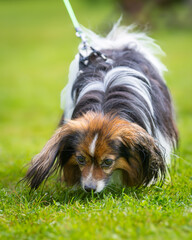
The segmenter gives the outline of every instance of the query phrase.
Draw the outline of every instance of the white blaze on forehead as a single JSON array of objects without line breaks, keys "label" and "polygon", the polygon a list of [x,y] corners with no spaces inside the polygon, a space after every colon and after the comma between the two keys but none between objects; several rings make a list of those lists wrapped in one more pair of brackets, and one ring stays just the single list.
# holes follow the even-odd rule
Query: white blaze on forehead
[{"label": "white blaze on forehead", "polygon": [[89,147],[89,151],[91,156],[94,156],[96,144],[98,138],[98,134],[96,134],[91,143]]}]

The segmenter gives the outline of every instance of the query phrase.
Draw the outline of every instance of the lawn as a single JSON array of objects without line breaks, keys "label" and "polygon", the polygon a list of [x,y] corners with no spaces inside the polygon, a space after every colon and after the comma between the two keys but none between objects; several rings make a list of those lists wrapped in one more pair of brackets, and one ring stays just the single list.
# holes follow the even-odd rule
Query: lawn
[{"label": "lawn", "polygon": [[[192,239],[192,102],[191,97],[192,83],[191,79],[192,71],[192,31],[173,29],[164,29],[152,31],[150,35],[156,39],[168,56],[163,59],[169,70],[165,77],[172,93],[176,108],[178,125],[180,133],[180,147],[171,170],[171,182],[166,182],[163,187],[157,186],[138,189],[108,189],[98,195],[87,194],[80,190],[67,189],[53,178],[48,181],[44,187],[29,195],[29,190],[22,184],[16,184],[25,174],[27,167],[25,166],[30,160],[43,146],[53,132],[62,113],[59,106],[60,92],[67,80],[69,65],[77,49],[78,41],[75,37],[72,25],[61,0],[53,1],[25,1],[20,0],[16,1],[0,1],[0,125],[0,239],[139,239]],[[111,22],[117,17],[110,0],[105,1],[105,5],[100,1],[95,1],[93,9],[91,1],[85,0],[80,1],[74,0],[74,8],[82,24],[102,32],[111,27]],[[113,16],[108,23],[108,17]]]}]

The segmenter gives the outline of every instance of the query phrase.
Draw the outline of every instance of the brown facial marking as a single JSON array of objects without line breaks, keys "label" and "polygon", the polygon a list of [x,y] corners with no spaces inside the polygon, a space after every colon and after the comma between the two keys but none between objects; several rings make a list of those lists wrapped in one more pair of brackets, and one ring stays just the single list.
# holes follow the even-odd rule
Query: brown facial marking
[{"label": "brown facial marking", "polygon": [[75,156],[72,156],[69,160],[64,166],[63,171],[63,176],[62,180],[65,181],[68,186],[72,186],[77,183],[81,183],[80,182],[81,173],[78,165],[75,159]]},{"label": "brown facial marking", "polygon": [[95,180],[101,180],[106,178],[106,175],[102,168],[99,166],[98,167],[94,167],[93,170],[93,174],[92,175]]},{"label": "brown facial marking", "polygon": [[81,173],[83,178],[87,178],[90,173],[92,170],[92,164],[90,163],[88,164],[87,164],[81,168]]},{"label": "brown facial marking", "polygon": [[[143,129],[136,124],[128,122],[125,120],[109,115],[104,115],[92,112],[88,112],[81,117],[74,119],[58,128],[39,154],[35,156],[27,173],[25,178],[31,186],[31,188],[36,188],[41,184],[44,179],[49,177],[55,171],[59,169],[63,169],[64,179],[68,185],[73,185],[80,182],[81,174],[86,177],[90,174],[92,164],[94,166],[92,175],[97,179],[104,179],[116,169],[123,169],[123,171],[127,173],[127,184],[130,185],[148,184],[153,179],[157,180],[160,171],[163,177],[166,170],[163,157],[160,150],[156,145],[154,139]],[[128,150],[131,152],[133,157],[119,157],[118,147],[113,147],[108,143],[118,140]],[[105,157],[117,158],[117,163],[108,168],[102,168],[101,164]],[[86,157],[86,165],[82,166],[78,165],[76,160],[75,153],[76,151]],[[89,148],[90,144],[97,133],[98,137],[94,151],[94,156],[90,155]]]},{"label": "brown facial marking", "polygon": [[82,177],[85,178],[87,178],[90,174],[90,177],[94,179],[95,180],[101,180],[105,178],[106,176],[106,175],[103,171],[101,167],[97,166],[96,166],[93,164],[89,165],[91,164],[85,166],[81,169],[82,173]]},{"label": "brown facial marking", "polygon": [[138,184],[139,184],[141,176],[142,175],[138,174],[138,170],[140,169],[139,162],[133,158],[131,158],[130,157],[129,162],[131,162],[131,167],[129,164],[126,159],[125,159],[122,157],[117,160],[113,170],[115,170],[119,169],[123,170],[123,183],[128,186],[134,186]]},{"label": "brown facial marking", "polygon": [[[86,113],[84,116],[70,122],[69,121],[69,126],[73,131],[77,132],[81,131],[83,134],[81,141],[77,147],[77,152],[86,157],[86,166],[79,166],[79,168],[82,173],[82,177],[85,178],[91,173],[93,178],[101,180],[107,178],[111,173],[117,169],[122,169],[124,173],[124,179],[129,187],[130,186],[138,185],[145,182],[149,182],[152,177],[153,173],[149,174],[146,170],[144,177],[142,158],[142,153],[145,159],[146,153],[148,158],[148,164],[150,165],[152,160],[149,158],[152,158],[160,165],[162,161],[160,156],[156,153],[154,141],[147,132],[136,124],[128,122],[117,117],[112,117],[105,115],[94,113]],[[124,145],[132,154],[128,162],[128,158],[119,156],[118,147],[114,149],[110,144],[111,141],[117,141]],[[109,167],[102,167],[102,161],[108,157],[115,160],[113,165]],[[97,134],[97,140],[94,147],[94,155],[90,155],[90,145]],[[93,169],[90,168],[93,164]]]},{"label": "brown facial marking", "polygon": [[[81,154],[86,157],[86,166],[79,166],[82,173],[82,177],[86,178],[89,174],[91,169],[91,165],[94,164],[94,167],[92,171],[92,176],[96,179],[101,179],[106,178],[107,175],[111,174],[114,169],[114,164],[109,167],[101,167],[102,162],[106,158],[110,158],[114,160],[117,158],[117,153],[115,153],[108,143],[111,139],[121,139],[122,134],[124,129],[129,125],[130,129],[130,133],[129,135],[130,141],[134,141],[134,132],[131,124],[125,121],[118,118],[115,118],[111,121],[99,114],[96,115],[92,113],[90,113],[79,119],[77,123],[73,124],[72,128],[84,127],[85,132],[86,132],[85,136],[83,140],[79,145],[77,150],[77,154]],[[118,163],[118,168],[125,169],[125,171],[130,172],[130,166],[125,162]],[[90,145],[93,141],[97,134],[97,140],[95,146],[94,152],[94,156],[91,156],[90,151]],[[131,172],[129,176],[133,175]]]}]

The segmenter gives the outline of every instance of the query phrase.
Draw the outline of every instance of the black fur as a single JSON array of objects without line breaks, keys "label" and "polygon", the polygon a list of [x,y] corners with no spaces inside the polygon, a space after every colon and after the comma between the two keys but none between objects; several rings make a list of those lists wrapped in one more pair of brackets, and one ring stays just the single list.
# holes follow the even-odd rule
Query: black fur
[{"label": "black fur", "polygon": [[[109,87],[105,93],[101,91],[92,91],[85,94],[76,105],[72,115],[72,119],[76,118],[89,111],[100,112],[104,114],[111,113],[115,113],[119,116],[129,121],[136,123],[147,131],[147,127],[140,112],[140,108],[144,112],[150,126],[152,134],[155,138],[155,131],[154,127],[160,131],[172,144],[174,148],[178,138],[177,134],[177,130],[174,123],[174,117],[171,99],[168,89],[160,75],[158,73],[157,69],[141,54],[133,49],[124,48],[119,50],[104,50],[102,51],[108,58],[113,60],[112,64],[107,63],[102,58],[92,56],[91,60],[88,66],[82,68],[82,73],[77,78],[72,90],[72,95],[75,103],[81,91],[88,83],[95,81],[102,81],[108,71],[116,67],[122,66],[125,67],[129,67],[138,71],[145,75],[150,82],[151,87],[149,87],[148,91],[151,97],[154,114],[153,118],[150,113],[149,108],[144,99],[144,98],[132,89],[124,86]],[[146,83],[145,79],[141,78],[138,75],[139,80]]]},{"label": "black fur", "polygon": [[[165,169],[164,157],[157,145],[150,146],[153,142],[149,138],[157,138],[157,129],[172,145],[172,147],[176,147],[178,136],[176,127],[174,121],[174,117],[170,94],[166,85],[155,67],[140,53],[133,49],[125,48],[117,50],[111,49],[100,51],[112,61],[105,61],[101,58],[92,54],[89,59],[89,64],[86,66],[80,64],[80,72],[74,84],[71,92],[75,107],[72,114],[72,119],[75,119],[90,111],[109,116],[109,121],[112,121],[117,116],[130,122],[135,123],[150,133],[143,138],[140,136],[134,146],[134,149],[129,149],[129,146],[124,143],[110,142],[110,136],[106,141],[111,145],[115,152],[117,152],[128,161],[131,167],[130,157],[134,157],[134,153],[142,159],[136,163],[143,165],[134,170],[141,179],[135,185],[147,185],[152,179],[156,181],[160,172],[164,179]],[[50,149],[43,151],[37,158],[38,161],[30,167],[25,178],[30,184],[32,188],[37,188],[43,180],[48,178],[58,168],[62,169],[67,162],[74,153],[77,146],[83,139],[86,133],[80,132],[72,132],[65,135],[56,142],[50,145]],[[94,90],[87,92],[77,101],[80,93],[90,82],[98,81],[103,82],[107,73],[111,70],[121,66],[133,69],[137,71],[133,77],[144,84],[150,96],[153,110],[153,115],[148,104],[143,96],[135,89],[122,84],[114,86],[110,85],[104,91]],[[64,116],[58,125],[62,126]],[[42,162],[46,163],[44,169],[41,164]],[[106,131],[110,130],[106,128]]]}]

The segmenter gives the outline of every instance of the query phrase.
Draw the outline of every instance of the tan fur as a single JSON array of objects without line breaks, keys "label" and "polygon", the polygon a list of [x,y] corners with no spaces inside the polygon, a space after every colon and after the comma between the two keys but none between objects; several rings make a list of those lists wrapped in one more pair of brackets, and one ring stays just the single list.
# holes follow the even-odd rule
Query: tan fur
[{"label": "tan fur", "polygon": [[125,183],[129,186],[137,185],[141,181],[142,175],[142,171],[138,176],[138,169],[140,169],[140,161],[138,156],[137,162],[133,157],[131,160],[132,166],[129,165],[125,159],[121,158],[117,159],[117,161],[114,167],[106,168],[101,168],[100,165],[102,161],[106,158],[110,158],[114,159],[118,156],[113,155],[114,150],[107,144],[106,139],[109,134],[111,140],[117,139],[128,145],[129,145],[133,148],[136,141],[137,141],[138,135],[146,135],[147,133],[141,128],[137,125],[118,118],[115,118],[112,122],[108,121],[107,117],[104,117],[100,114],[88,113],[82,118],[73,121],[73,124],[69,123],[75,130],[82,126],[85,130],[89,130],[83,142],[80,143],[78,147],[78,152],[85,156],[87,161],[87,165],[80,168],[83,177],[85,177],[89,174],[89,170],[91,165],[91,158],[89,155],[89,146],[94,136],[94,132],[100,131],[95,148],[94,165],[93,176],[95,179],[99,179],[106,178],[106,176],[111,174],[113,170],[120,169],[124,170],[127,174],[126,178],[124,172],[124,179],[127,178],[128,182]]},{"label": "tan fur", "polygon": [[63,169],[63,174],[62,181],[67,182],[65,183],[69,186],[72,186],[76,184],[79,184],[79,181],[81,176],[81,172],[77,163],[74,156],[69,159],[69,160],[65,165]]},{"label": "tan fur", "polygon": [[[88,112],[88,113],[77,119],[69,121],[69,122],[59,128],[37,156],[33,159],[32,164],[28,171],[26,178],[31,179],[31,185],[38,186],[44,178],[47,178],[50,174],[50,169],[54,167],[54,161],[57,155],[59,159],[58,163],[59,165],[63,167],[63,180],[69,185],[73,185],[80,182],[81,178],[88,176],[91,165],[93,164],[93,171],[92,175],[95,180],[102,180],[107,179],[109,175],[111,175],[114,170],[121,169],[124,173],[124,181],[129,186],[140,185],[143,181],[142,162],[138,153],[135,152],[135,146],[142,146],[150,152],[151,158],[150,162],[155,159],[158,161],[157,148],[152,137],[143,129],[137,125],[126,121],[117,117],[113,117],[96,113]],[[62,155],[60,154],[63,150],[68,137],[72,134],[80,134],[83,133],[83,138],[76,148],[76,150],[68,161],[62,166]],[[131,155],[129,162],[118,154],[108,143],[113,140],[129,147]],[[84,156],[86,160],[85,166],[78,165],[76,158],[76,153]],[[89,147],[95,136],[97,133],[97,140],[94,149],[94,156],[91,156]],[[102,162],[107,158],[114,160],[113,164],[109,167],[102,167]],[[40,177],[36,181],[35,176],[39,175]]]},{"label": "tan fur", "polygon": [[140,162],[139,158],[137,161],[133,158],[132,157],[129,161],[131,162],[131,167],[128,163],[125,158],[119,158],[117,161],[113,170],[117,170],[118,169],[123,170],[123,184],[127,186],[133,186],[137,185],[141,182],[142,176],[142,171],[140,176],[138,173],[138,170],[141,169]]}]

